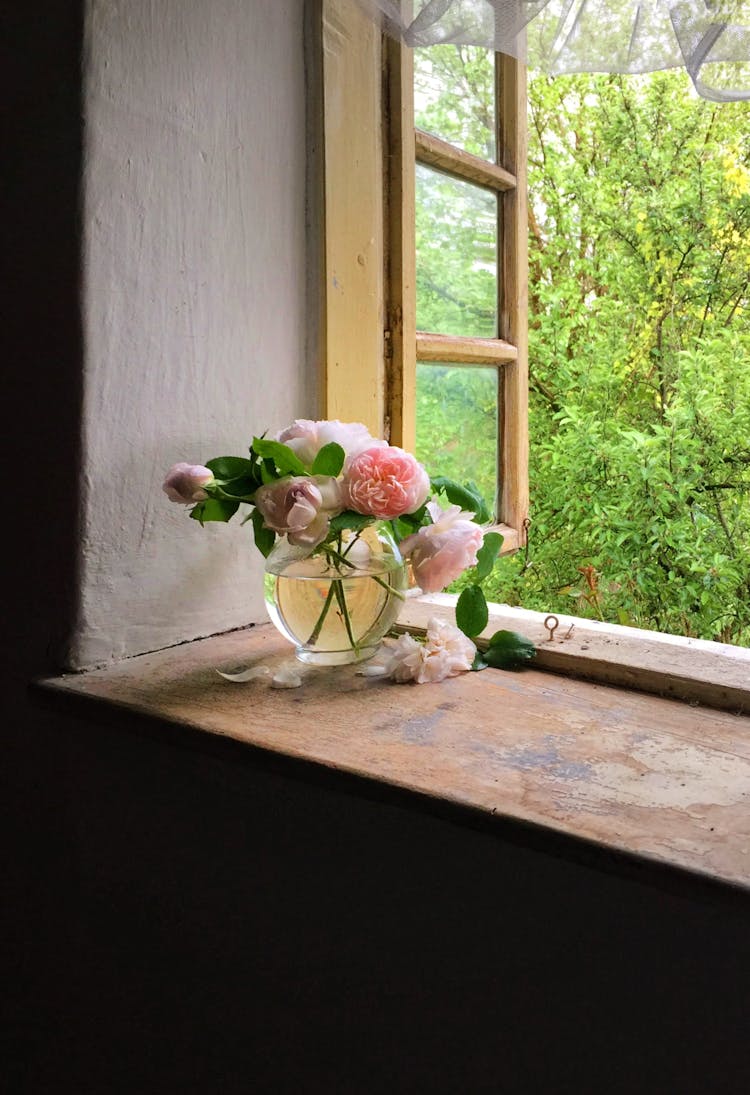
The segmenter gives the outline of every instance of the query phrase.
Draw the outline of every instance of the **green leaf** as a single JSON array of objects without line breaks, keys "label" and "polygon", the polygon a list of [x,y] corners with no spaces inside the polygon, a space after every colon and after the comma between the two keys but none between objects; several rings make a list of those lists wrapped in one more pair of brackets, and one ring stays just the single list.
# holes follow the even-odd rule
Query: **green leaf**
[{"label": "green leaf", "polygon": [[348,530],[359,531],[371,525],[375,522],[375,518],[367,515],[363,515],[351,510],[347,510],[333,518],[330,523],[330,531],[337,532],[347,529]]},{"label": "green leaf", "polygon": [[477,562],[475,572],[475,576],[476,580],[481,581],[490,574],[496,561],[503,542],[503,535],[493,532],[489,532],[485,534],[482,548],[477,552]]},{"label": "green leaf", "polygon": [[398,542],[413,534],[426,523],[430,523],[431,520],[428,515],[426,505],[411,514],[405,514],[398,518],[393,519],[389,522],[393,531],[395,537]]},{"label": "green leaf", "polygon": [[471,668],[471,671],[477,672],[485,669],[489,667],[481,651],[477,651],[474,658]]},{"label": "green leaf", "polygon": [[469,585],[461,592],[456,605],[456,624],[461,631],[470,638],[475,638],[488,624],[488,610],[486,600],[482,589],[477,585]]},{"label": "green leaf", "polygon": [[345,458],[344,449],[338,443],[332,442],[322,447],[317,454],[312,466],[312,474],[337,477],[342,470]]},{"label": "green leaf", "polygon": [[231,456],[212,458],[204,465],[212,471],[216,479],[223,482],[246,477],[255,477],[253,464],[249,459]]},{"label": "green leaf", "polygon": [[272,460],[281,478],[287,475],[307,475],[308,471],[290,447],[278,441],[253,438],[252,451],[265,461]]},{"label": "green leaf", "polygon": [[492,667],[502,669],[509,669],[516,668],[535,657],[536,653],[536,648],[532,642],[518,633],[507,630],[499,630],[490,638],[488,647],[483,654],[484,660]]},{"label": "green leaf", "polygon": [[213,488],[213,497],[235,500],[251,501],[257,488],[260,484],[260,478],[246,476],[224,482],[215,484]]},{"label": "green leaf", "polygon": [[442,476],[431,479],[432,490],[440,494],[444,494],[451,504],[460,506],[462,510],[473,513],[475,520],[479,523],[484,523],[490,520],[490,514],[486,504],[477,486],[472,482],[468,482],[462,486],[453,480]]},{"label": "green leaf", "polygon": [[252,512],[251,519],[253,526],[254,538],[256,546],[265,558],[268,556],[275,543],[276,534],[265,526],[261,512],[256,507]]},{"label": "green leaf", "polygon": [[190,517],[199,521],[202,526],[207,522],[228,522],[235,513],[239,507],[239,502],[214,498],[210,498],[196,504],[190,512]]},{"label": "green leaf", "polygon": [[276,471],[276,467],[274,461],[270,459],[264,459],[260,465],[261,481],[263,485],[269,485],[277,481],[279,476]]}]

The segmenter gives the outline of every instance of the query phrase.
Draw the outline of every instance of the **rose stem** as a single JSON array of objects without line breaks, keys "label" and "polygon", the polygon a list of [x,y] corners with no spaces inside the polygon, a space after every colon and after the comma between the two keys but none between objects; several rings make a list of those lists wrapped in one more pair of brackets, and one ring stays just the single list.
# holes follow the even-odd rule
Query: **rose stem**
[{"label": "rose stem", "polygon": [[331,585],[335,587],[335,595],[342,613],[348,637],[353,650],[357,650],[357,644],[352,633],[351,624],[342,581],[341,579],[334,579]]},{"label": "rose stem", "polygon": [[401,591],[396,589],[374,574],[371,574],[370,577],[385,589],[389,594],[394,596],[403,601],[406,601],[406,594]]},{"label": "rose stem", "polygon": [[325,619],[333,599],[334,594],[333,581],[329,587],[328,593],[323,607],[321,613],[309,638],[306,645],[312,645],[317,642]]},{"label": "rose stem", "polygon": [[355,535],[348,545],[346,549],[342,555],[342,559],[346,559],[346,557],[351,549],[354,545],[359,539],[361,535],[361,531],[357,531]]}]

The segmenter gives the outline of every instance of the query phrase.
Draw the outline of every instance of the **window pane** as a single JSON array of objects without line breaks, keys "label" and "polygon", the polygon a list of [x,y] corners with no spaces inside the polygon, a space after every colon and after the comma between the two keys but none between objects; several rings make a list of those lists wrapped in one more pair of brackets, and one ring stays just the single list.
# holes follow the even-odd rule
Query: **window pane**
[{"label": "window pane", "polygon": [[417,328],[429,332],[493,338],[497,336],[497,194],[464,181],[452,178],[423,165],[416,165],[416,188]]},{"label": "window pane", "polygon": [[484,159],[495,162],[494,54],[490,51],[479,47],[440,45],[414,50],[415,126]]},{"label": "window pane", "polygon": [[432,476],[444,475],[461,482],[472,480],[478,485],[490,509],[494,509],[497,483],[498,419],[498,371],[494,367],[417,363],[417,458],[425,465]]}]

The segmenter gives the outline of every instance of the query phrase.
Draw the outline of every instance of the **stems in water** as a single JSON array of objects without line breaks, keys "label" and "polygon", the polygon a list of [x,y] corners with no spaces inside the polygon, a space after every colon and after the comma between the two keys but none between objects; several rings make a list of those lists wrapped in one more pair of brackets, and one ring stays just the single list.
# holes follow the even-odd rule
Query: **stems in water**
[{"label": "stems in water", "polygon": [[314,645],[317,641],[334,596],[333,582],[331,582],[325,602],[322,611],[308,640],[306,645]]}]

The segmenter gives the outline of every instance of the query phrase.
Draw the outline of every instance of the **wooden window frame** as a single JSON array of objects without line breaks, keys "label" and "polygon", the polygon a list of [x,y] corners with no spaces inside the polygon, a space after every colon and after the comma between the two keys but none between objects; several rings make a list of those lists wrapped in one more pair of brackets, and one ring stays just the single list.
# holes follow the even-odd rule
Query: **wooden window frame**
[{"label": "wooden window frame", "polygon": [[[319,0],[322,67],[320,78],[322,117],[322,218],[325,224],[321,270],[323,320],[319,351],[323,366],[323,416],[362,421],[375,433],[412,452],[416,442],[416,362],[443,361],[498,366],[499,492],[495,507],[505,553],[523,545],[528,507],[527,226],[526,197],[526,84],[524,67],[511,58],[496,54],[497,165],[483,160],[414,128],[412,51],[390,38],[351,0]],[[416,330],[416,265],[414,231],[416,162],[490,189],[498,195],[498,339],[459,337]]]},{"label": "wooden window frame", "polygon": [[[309,231],[313,256],[308,284],[312,343],[322,374],[321,416],[365,422],[371,432],[413,451],[416,438],[416,360],[455,360],[456,345],[450,336],[416,332],[414,300],[416,281],[413,228],[407,211],[414,208],[414,164],[418,155],[442,169],[451,165],[457,173],[486,170],[502,195],[500,218],[503,262],[500,284],[515,286],[499,303],[501,340],[462,339],[465,362],[503,362],[500,526],[506,552],[523,546],[528,503],[527,282],[526,140],[517,122],[526,115],[525,71],[508,57],[498,67],[499,171],[430,137],[414,134],[411,58],[351,0],[308,0],[306,37],[308,41]],[[596,681],[614,683],[737,711],[750,711],[750,652],[746,649],[560,615],[553,640],[544,626],[544,613],[492,604],[487,634],[500,627],[521,628],[537,645],[540,666]],[[425,626],[425,613],[454,620],[455,595],[439,594],[409,599],[398,624],[417,632]]]}]

